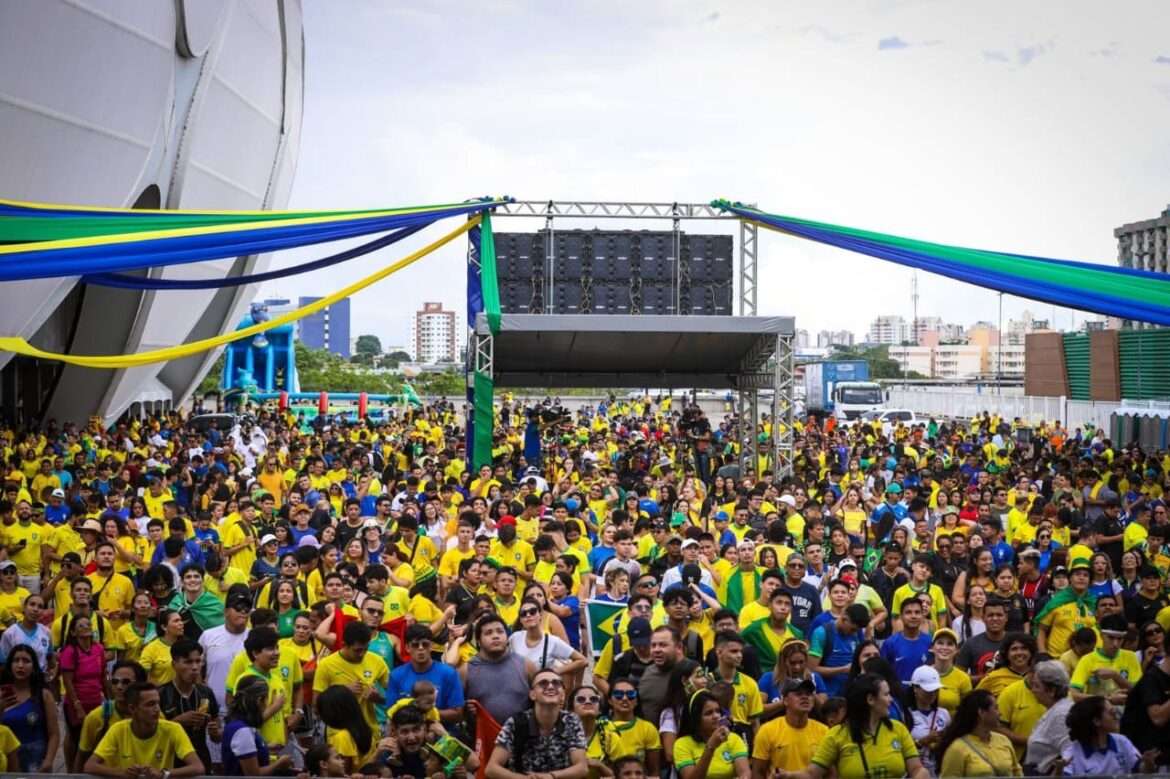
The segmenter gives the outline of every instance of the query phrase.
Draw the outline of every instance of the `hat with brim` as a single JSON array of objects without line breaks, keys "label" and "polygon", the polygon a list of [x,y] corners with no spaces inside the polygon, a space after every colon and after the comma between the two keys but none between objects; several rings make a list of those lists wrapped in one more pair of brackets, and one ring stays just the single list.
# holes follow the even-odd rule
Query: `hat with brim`
[{"label": "hat with brim", "polygon": [[96,519],[86,519],[78,529],[78,532],[93,532],[100,535],[102,532],[102,526]]},{"label": "hat with brim", "polygon": [[809,679],[790,678],[785,681],[781,689],[781,695],[784,696],[791,693],[798,692],[803,692],[807,694],[811,694],[815,693],[816,689],[815,683]]},{"label": "hat with brim", "polygon": [[1070,573],[1079,570],[1091,571],[1090,559],[1083,557],[1074,558],[1070,563],[1069,568]]}]

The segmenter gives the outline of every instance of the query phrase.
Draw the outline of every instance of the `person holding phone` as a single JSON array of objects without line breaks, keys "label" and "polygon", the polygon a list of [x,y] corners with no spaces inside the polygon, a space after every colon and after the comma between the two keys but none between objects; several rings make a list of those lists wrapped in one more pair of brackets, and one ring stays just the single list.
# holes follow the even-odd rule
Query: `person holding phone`
[{"label": "person holding phone", "polygon": [[714,695],[704,689],[696,691],[683,711],[680,732],[685,734],[676,740],[673,747],[674,766],[682,779],[749,779],[751,772],[747,745],[740,736],[732,731],[724,719],[723,708]]}]

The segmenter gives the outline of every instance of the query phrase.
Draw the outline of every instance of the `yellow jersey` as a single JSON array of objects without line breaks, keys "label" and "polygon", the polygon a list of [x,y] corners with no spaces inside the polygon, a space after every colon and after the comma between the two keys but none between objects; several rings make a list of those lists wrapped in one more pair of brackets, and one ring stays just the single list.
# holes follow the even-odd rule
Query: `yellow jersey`
[{"label": "yellow jersey", "polygon": [[103,764],[116,768],[128,768],[132,766],[149,766],[165,770],[171,769],[195,752],[189,738],[180,724],[160,719],[154,735],[148,739],[139,739],[131,730],[131,723],[128,719],[113,723],[94,750],[94,755],[101,758]]},{"label": "yellow jersey", "polygon": [[755,738],[752,749],[752,759],[765,761],[771,769],[791,771],[803,771],[810,763],[818,745],[830,730],[826,725],[810,718],[803,728],[797,728],[788,723],[785,717],[781,716],[768,722],[761,727]]},{"label": "yellow jersey", "polygon": [[[730,733],[727,739],[718,748],[710,761],[706,779],[730,779],[736,776],[735,760],[748,758],[747,745],[737,733]],[[680,772],[685,768],[698,765],[706,748],[706,744],[688,735],[677,739],[673,748],[674,766]]]},{"label": "yellow jersey", "polygon": [[[877,733],[863,733],[863,746],[853,742],[847,723],[832,727],[820,742],[810,762],[826,770],[835,769],[841,779],[854,779],[858,777],[899,777],[908,775],[907,763],[920,757],[914,741],[905,725],[898,721],[891,720],[878,726]],[[864,762],[861,751],[864,747]]]}]

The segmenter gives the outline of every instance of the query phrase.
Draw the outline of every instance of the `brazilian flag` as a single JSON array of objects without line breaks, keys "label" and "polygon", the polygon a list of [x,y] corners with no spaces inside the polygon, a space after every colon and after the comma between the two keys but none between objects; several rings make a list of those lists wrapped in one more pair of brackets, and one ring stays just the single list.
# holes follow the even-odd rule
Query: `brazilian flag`
[{"label": "brazilian flag", "polygon": [[618,617],[627,609],[625,604],[599,600],[587,600],[585,614],[586,624],[594,659],[599,657],[606,644],[615,636],[615,627],[619,621]]}]

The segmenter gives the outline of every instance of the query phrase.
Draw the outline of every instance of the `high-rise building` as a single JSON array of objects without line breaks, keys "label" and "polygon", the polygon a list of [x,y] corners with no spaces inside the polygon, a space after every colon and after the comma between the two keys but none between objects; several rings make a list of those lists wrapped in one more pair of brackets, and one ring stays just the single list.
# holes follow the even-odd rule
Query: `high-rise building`
[{"label": "high-rise building", "polygon": [[896,345],[911,340],[911,328],[905,318],[899,315],[885,315],[876,317],[871,323],[867,339],[870,343]]},{"label": "high-rise building", "polygon": [[[350,300],[346,298],[318,312],[300,320],[298,336],[300,341],[311,348],[324,349],[346,358],[351,357],[350,338]],[[299,308],[321,299],[320,297],[299,297]]]},{"label": "high-rise building", "polygon": [[455,362],[458,355],[456,344],[456,315],[454,311],[444,309],[441,302],[425,302],[422,309],[416,312],[414,325],[415,361],[420,363]]},{"label": "high-rise building", "polygon": [[803,349],[810,347],[810,335],[807,329],[797,329],[794,338],[794,348]]},{"label": "high-rise building", "polygon": [[[1157,218],[1126,224],[1115,229],[1114,234],[1118,241],[1118,263],[1120,267],[1165,273],[1170,272],[1170,220],[1170,206]],[[1124,319],[1123,326],[1141,328],[1154,326],[1149,324]]]},{"label": "high-rise building", "polygon": [[1004,336],[1004,345],[1024,346],[1027,333],[1047,331],[1050,329],[1048,320],[1036,319],[1030,310],[1026,310],[1021,313],[1020,320],[1009,319]]}]

